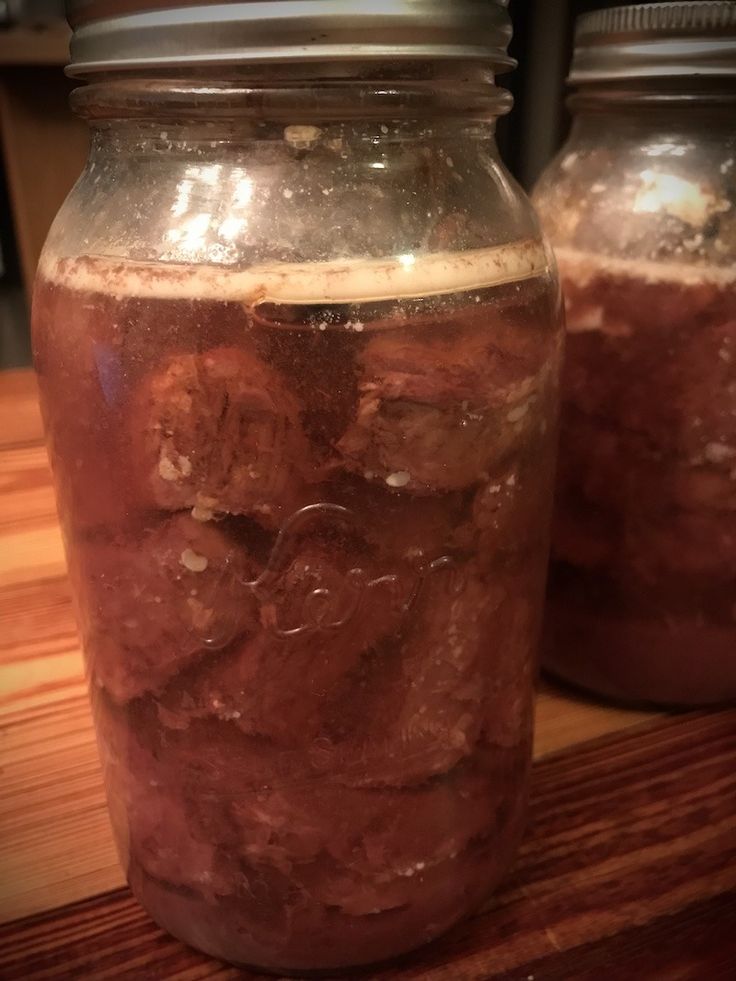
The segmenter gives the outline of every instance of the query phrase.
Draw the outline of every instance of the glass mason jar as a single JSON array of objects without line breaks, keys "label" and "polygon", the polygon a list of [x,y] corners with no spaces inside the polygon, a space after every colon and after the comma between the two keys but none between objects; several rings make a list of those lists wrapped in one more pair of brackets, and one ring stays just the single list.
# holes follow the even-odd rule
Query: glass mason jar
[{"label": "glass mason jar", "polygon": [[677,704],[716,702],[736,697],[736,112],[736,4],[666,3],[598,12],[580,19],[572,71],[574,123],[570,138],[537,187],[534,197],[557,254],[567,309],[568,333],[563,389],[561,446],[545,657],[550,670],[586,688],[621,699]]},{"label": "glass mason jar", "polygon": [[133,892],[161,925],[196,947],[233,962],[289,971],[340,968],[391,957],[431,939],[479,905],[510,863],[522,827],[530,759],[534,657],[544,586],[554,449],[561,314],[555,275],[531,207],[498,159],[492,121],[510,102],[494,85],[494,70],[507,66],[508,18],[503,4],[392,2],[389,24],[326,0],[316,21],[294,20],[293,4],[251,3],[134,13],[77,24],[71,73],[93,82],[75,93],[74,106],[93,126],[90,161],[52,228],[40,264],[32,317],[35,357],[114,830]]}]

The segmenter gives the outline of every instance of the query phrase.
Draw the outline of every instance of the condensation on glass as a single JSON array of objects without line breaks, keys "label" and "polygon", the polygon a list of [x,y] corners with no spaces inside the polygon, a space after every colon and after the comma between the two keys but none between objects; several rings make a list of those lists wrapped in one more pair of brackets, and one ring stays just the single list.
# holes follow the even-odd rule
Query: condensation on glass
[{"label": "condensation on glass", "polygon": [[[736,698],[736,6],[716,4],[671,4],[600,13],[582,21],[572,79],[578,87],[572,103],[576,116],[571,137],[538,186],[534,197],[556,251],[565,296],[568,329],[563,392],[561,447],[545,659],[550,669],[575,683],[616,698],[679,704],[716,702]],[[658,48],[683,62],[656,66],[657,41],[680,41]],[[616,51],[620,42],[633,64]]]},{"label": "condensation on glass", "polygon": [[442,111],[441,99],[467,100],[466,83],[427,65],[390,76],[393,105],[379,113],[388,66],[374,63],[368,72],[354,66],[329,84],[271,69],[269,83],[245,76],[205,89],[200,80],[140,84],[136,75],[99,80],[75,98],[94,126],[87,168],[58,217],[41,260],[32,314],[35,358],[115,835],[133,891],[158,922],[184,940],[224,959],[281,971],[336,969],[392,957],[428,941],[478,906],[509,865],[522,828],[531,748],[533,674],[547,554],[560,338],[557,286],[531,208],[499,163],[490,120],[501,97],[483,74],[484,115]]}]

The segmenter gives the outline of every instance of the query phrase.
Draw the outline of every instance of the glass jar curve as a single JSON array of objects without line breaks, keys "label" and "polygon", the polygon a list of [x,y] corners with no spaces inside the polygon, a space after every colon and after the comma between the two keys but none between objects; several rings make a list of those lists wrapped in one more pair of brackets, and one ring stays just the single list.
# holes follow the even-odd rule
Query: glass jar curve
[{"label": "glass jar curve", "polygon": [[736,467],[736,129],[733,124],[736,99],[733,83],[708,84],[688,79],[621,90],[612,85],[583,91],[572,100],[577,113],[570,139],[540,181],[533,197],[557,255],[567,310],[568,335],[562,399],[561,446],[544,661],[553,672],[588,689],[623,700],[671,705],[714,703],[736,698]]},{"label": "glass jar curve", "polygon": [[[53,226],[40,265],[33,310],[34,354],[115,834],[133,891],[160,924],[196,947],[232,962],[289,971],[341,969],[392,957],[432,939],[479,904],[509,864],[522,828],[530,757],[535,650],[544,585],[555,434],[561,308],[554,272],[530,206],[498,160],[491,124],[424,111],[361,115],[362,97],[326,118],[304,115],[304,83],[294,88],[292,117],[284,107],[290,83],[281,86],[275,113],[249,87],[247,112],[190,118],[160,92],[159,118],[136,98],[110,118],[97,106],[90,162]],[[401,81],[392,80],[393,103],[401,107]]]}]

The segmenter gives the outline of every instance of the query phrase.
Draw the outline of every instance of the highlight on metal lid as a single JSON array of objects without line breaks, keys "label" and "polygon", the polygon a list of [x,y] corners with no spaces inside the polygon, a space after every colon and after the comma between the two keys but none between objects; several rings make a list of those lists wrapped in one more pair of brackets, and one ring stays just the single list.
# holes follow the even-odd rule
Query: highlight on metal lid
[{"label": "highlight on metal lid", "polygon": [[667,2],[631,5],[595,11],[580,16],[576,23],[575,48],[569,79],[573,85],[636,78],[671,78],[691,76],[720,77],[736,77],[736,2],[732,0],[701,0],[701,2]]},{"label": "highlight on metal lid", "polygon": [[512,33],[507,0],[265,0],[206,3],[189,0],[67,0],[67,15],[73,30],[69,74],[76,77],[111,71],[161,70],[194,67],[287,62],[406,60],[463,60],[485,62],[497,73],[515,67],[515,62],[506,51]]}]

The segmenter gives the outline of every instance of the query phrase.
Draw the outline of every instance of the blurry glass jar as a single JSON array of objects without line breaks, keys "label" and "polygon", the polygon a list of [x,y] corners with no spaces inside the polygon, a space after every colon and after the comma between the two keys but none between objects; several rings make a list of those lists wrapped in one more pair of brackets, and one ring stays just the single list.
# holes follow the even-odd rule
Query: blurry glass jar
[{"label": "blurry glass jar", "polygon": [[574,123],[570,138],[537,187],[534,198],[557,255],[567,309],[568,331],[547,638],[544,657],[550,670],[586,688],[618,698],[678,704],[715,702],[736,697],[736,6],[732,3],[668,3],[595,12],[580,19],[572,71]]},{"label": "blurry glass jar", "polygon": [[388,23],[326,0],[314,21],[293,20],[293,5],[250,3],[122,16],[77,24],[72,73],[93,83],[73,96],[93,130],[90,162],[53,226],[40,265],[33,316],[35,358],[116,837],[133,890],[157,921],[182,939],[219,957],[278,970],[338,968],[391,957],[431,939],[480,903],[512,859],[523,821],[531,745],[533,674],[547,550],[561,329],[558,287],[530,205],[499,162],[492,123],[511,100],[494,86],[493,71],[507,67],[508,17],[501,3],[394,3]]}]

